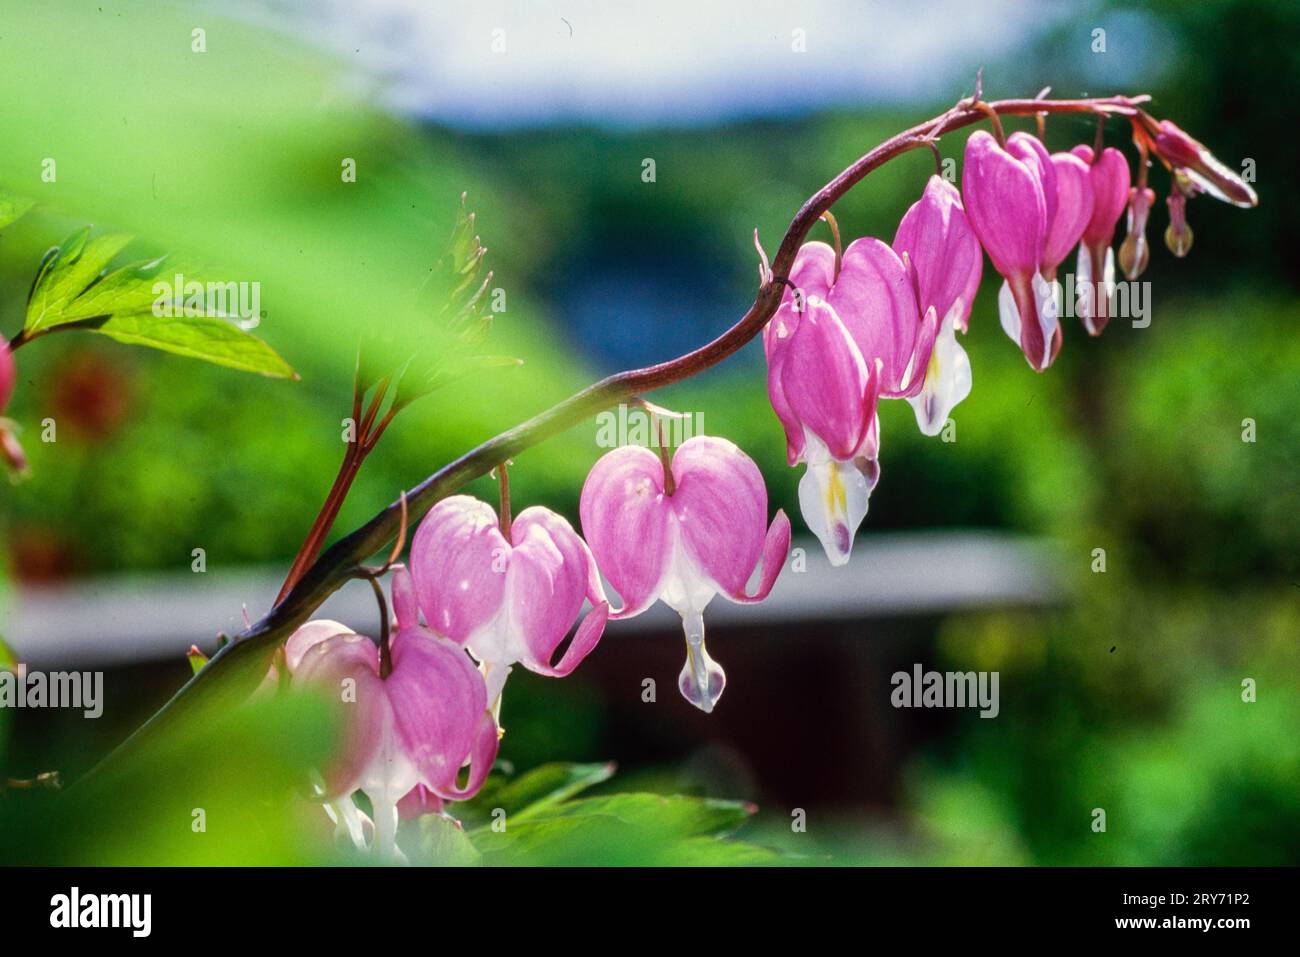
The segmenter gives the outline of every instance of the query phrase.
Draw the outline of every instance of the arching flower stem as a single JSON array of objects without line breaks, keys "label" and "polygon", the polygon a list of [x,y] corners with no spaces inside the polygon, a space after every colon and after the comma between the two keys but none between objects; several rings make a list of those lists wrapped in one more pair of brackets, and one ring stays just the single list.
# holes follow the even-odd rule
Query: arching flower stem
[{"label": "arching flower stem", "polygon": [[[262,681],[276,648],[330,595],[351,578],[358,563],[391,543],[411,520],[420,520],[437,502],[511,458],[598,413],[640,395],[689,379],[724,361],[757,336],[779,308],[793,261],[809,231],[822,215],[871,172],[913,149],[929,148],[933,139],[991,118],[1009,115],[1033,116],[1040,112],[1124,116],[1137,123],[1147,95],[1055,100],[1019,99],[985,102],[975,97],[964,98],[945,112],[901,132],[871,149],[808,198],[794,215],[751,306],[737,322],[712,341],[673,360],[608,376],[526,421],[499,434],[442,467],[406,493],[404,501],[392,503],[354,531],[340,539],[311,562],[296,562],[277,601],[268,613],[229,642],[149,720],[86,776],[92,777],[120,761],[194,705],[244,700]],[[344,494],[355,473],[342,481]],[[332,525],[341,497],[327,523]],[[381,430],[392,417],[379,420]]]}]

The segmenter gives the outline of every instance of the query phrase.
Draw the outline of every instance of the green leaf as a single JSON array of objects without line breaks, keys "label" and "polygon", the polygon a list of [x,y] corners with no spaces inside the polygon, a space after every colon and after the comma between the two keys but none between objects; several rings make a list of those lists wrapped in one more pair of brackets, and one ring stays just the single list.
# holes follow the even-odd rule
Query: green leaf
[{"label": "green leaf", "polygon": [[728,835],[745,823],[755,810],[754,806],[744,802],[699,798],[683,795],[661,795],[645,793],[623,793],[579,799],[536,809],[528,808],[528,817],[533,819],[569,817],[607,816],[631,824],[665,832],[677,837],[709,836],[716,837]]},{"label": "green leaf", "polygon": [[704,837],[694,837],[674,842],[665,850],[666,863],[676,866],[740,866],[777,865],[791,863],[794,859],[773,849],[745,842]]},{"label": "green leaf", "polygon": [[504,831],[480,830],[471,833],[471,838],[487,864],[551,864],[634,863],[644,859],[650,842],[638,839],[632,828],[615,818],[593,816],[524,822],[511,825],[508,820]]},{"label": "green leaf", "polygon": [[208,317],[157,317],[148,313],[112,317],[98,326],[86,328],[127,344],[142,345],[236,369],[279,378],[297,378],[297,374],[270,346],[224,319]]},{"label": "green leaf", "polygon": [[62,319],[68,322],[115,314],[126,314],[150,311],[158,298],[153,289],[153,281],[168,257],[162,257],[153,260],[127,265],[108,274],[88,288],[64,309]]},{"label": "green leaf", "polygon": [[474,804],[481,808],[503,808],[510,820],[522,820],[566,800],[583,791],[610,778],[616,769],[614,763],[590,764],[549,763],[531,770],[510,781],[495,779],[497,783],[483,789]]},{"label": "green leaf", "polygon": [[419,818],[419,852],[423,863],[441,866],[464,866],[478,864],[481,856],[464,830],[452,819],[436,814],[428,814]]},{"label": "green leaf", "polygon": [[274,377],[298,378],[292,369],[270,346],[223,317],[214,315],[193,315],[175,297],[181,293],[169,289],[165,295],[168,308],[162,316],[154,313],[160,297],[154,290],[154,279],[167,257],[127,265],[109,273],[104,270],[132,238],[124,234],[108,234],[92,237],[88,226],[75,233],[46,255],[29,296],[24,332],[30,337],[76,323],[78,328],[102,334],[123,343],[146,346],[236,369]]},{"label": "green leaf", "polygon": [[[45,260],[29,298],[24,331],[33,333],[86,316],[82,314],[69,315],[72,303],[94,283],[108,263],[127,245],[131,237],[124,234],[110,234],[89,238],[89,227],[85,227],[72,235]],[[106,315],[111,313],[101,312],[90,315]]]},{"label": "green leaf", "polygon": [[[457,813],[468,821],[483,822],[467,834],[485,864],[588,864],[642,865],[783,863],[785,857],[776,852],[732,840],[728,837],[754,814],[754,805],[742,802],[636,792],[574,798],[581,792],[606,781],[613,775],[614,764],[555,764],[540,766],[512,780],[493,776],[472,802],[458,806]],[[504,818],[491,811],[505,810]]]},{"label": "green leaf", "polygon": [[710,802],[684,796],[664,797],[647,794],[620,794],[559,804],[543,814],[524,820],[506,817],[504,829],[480,828],[469,835],[488,864],[651,865],[782,863],[784,858],[776,852],[699,832],[731,829],[748,815],[749,807],[731,802]]},{"label": "green leaf", "polygon": [[19,196],[0,190],[0,228],[4,228],[24,215],[34,206],[34,200]]},{"label": "green leaf", "polygon": [[18,663],[16,655],[0,635],[0,671],[13,671],[16,667]]}]

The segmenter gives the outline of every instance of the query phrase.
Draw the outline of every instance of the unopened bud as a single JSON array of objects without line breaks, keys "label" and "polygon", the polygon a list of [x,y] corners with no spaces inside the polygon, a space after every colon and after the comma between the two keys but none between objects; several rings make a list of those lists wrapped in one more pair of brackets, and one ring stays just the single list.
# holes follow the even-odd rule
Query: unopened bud
[{"label": "unopened bud", "polygon": [[1193,240],[1193,232],[1186,220],[1186,208],[1187,196],[1182,190],[1175,188],[1167,198],[1170,221],[1164,235],[1166,245],[1175,256],[1182,258],[1186,256],[1191,248]]},{"label": "unopened bud", "polygon": [[186,655],[188,661],[191,667],[193,674],[197,674],[205,666],[209,659],[197,646],[192,644]]},{"label": "unopened bud", "polygon": [[1219,160],[1199,142],[1168,120],[1163,120],[1153,130],[1156,153],[1177,172],[1181,172],[1194,186],[1196,190],[1206,192],[1218,199],[1244,207],[1254,207],[1258,201],[1255,191],[1238,175]]},{"label": "unopened bud", "polygon": [[1136,280],[1145,270],[1149,262],[1149,246],[1146,239],[1145,230],[1151,207],[1154,202],[1155,196],[1153,189],[1143,187],[1131,188],[1127,217],[1127,234],[1119,249],[1118,258],[1120,268],[1128,280]]}]

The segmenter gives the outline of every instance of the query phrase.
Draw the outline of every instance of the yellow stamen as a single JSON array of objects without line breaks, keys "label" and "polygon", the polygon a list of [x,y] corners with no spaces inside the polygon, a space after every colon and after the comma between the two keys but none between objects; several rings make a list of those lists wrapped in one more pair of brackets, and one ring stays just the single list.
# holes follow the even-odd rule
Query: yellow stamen
[{"label": "yellow stamen", "polygon": [[830,470],[830,475],[826,493],[827,507],[829,515],[842,514],[846,511],[846,491],[839,474],[839,470],[832,466]]}]

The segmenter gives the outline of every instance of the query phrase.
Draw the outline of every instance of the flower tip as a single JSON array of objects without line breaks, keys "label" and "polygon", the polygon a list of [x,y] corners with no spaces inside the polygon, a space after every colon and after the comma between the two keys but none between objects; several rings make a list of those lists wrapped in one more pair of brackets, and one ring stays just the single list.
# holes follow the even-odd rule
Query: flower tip
[{"label": "flower tip", "polygon": [[842,567],[850,561],[853,543],[853,537],[847,526],[841,523],[834,526],[829,532],[829,538],[821,540],[831,566],[836,567]]},{"label": "flower tip", "polygon": [[707,714],[712,713],[725,688],[726,682],[725,671],[709,656],[702,641],[698,644],[688,642],[687,659],[679,676],[678,686],[682,696],[694,706]]},{"label": "flower tip", "polygon": [[1193,232],[1189,226],[1185,226],[1180,230],[1172,224],[1166,228],[1164,237],[1167,248],[1178,258],[1183,258],[1187,256],[1192,246],[1193,238]]}]

